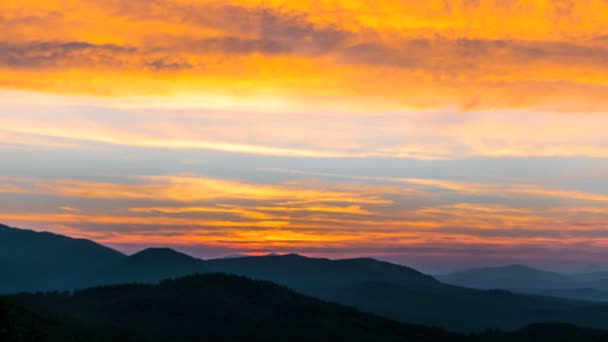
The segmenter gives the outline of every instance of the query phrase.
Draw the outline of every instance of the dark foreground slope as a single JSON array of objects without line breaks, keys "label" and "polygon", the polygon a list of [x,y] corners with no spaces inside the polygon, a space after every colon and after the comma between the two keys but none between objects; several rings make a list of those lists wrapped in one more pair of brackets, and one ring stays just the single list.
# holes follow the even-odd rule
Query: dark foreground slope
[{"label": "dark foreground slope", "polygon": [[304,296],[272,283],[256,281],[234,276],[207,274],[165,281],[157,285],[121,285],[88,289],[69,294],[23,294],[3,297],[4,301],[22,308],[4,319],[4,327],[0,326],[1,341],[6,341],[10,334],[15,335],[31,336],[33,342],[38,335],[45,342],[55,336],[66,341],[70,338],[86,340],[91,335],[98,335],[98,340],[117,341],[197,341],[202,340],[217,341],[438,341],[458,337],[435,329],[403,324],[359,312],[353,309]]},{"label": "dark foreground slope", "polygon": [[25,294],[0,297],[0,341],[7,342],[106,342],[136,341],[141,342],[234,341],[403,341],[438,342],[531,341],[539,342],[548,341],[608,341],[608,332],[558,324],[536,324],[511,333],[491,332],[474,335],[448,333],[438,329],[400,323],[360,312],[354,309],[303,296],[277,285],[234,276],[207,274],[166,281],[156,285],[119,285],[95,288],[69,293]]}]

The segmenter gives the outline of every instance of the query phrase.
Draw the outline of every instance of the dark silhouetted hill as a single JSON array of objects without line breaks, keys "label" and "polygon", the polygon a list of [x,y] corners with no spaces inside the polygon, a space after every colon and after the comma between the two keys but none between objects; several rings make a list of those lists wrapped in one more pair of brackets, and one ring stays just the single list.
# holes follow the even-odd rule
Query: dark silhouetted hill
[{"label": "dark silhouetted hill", "polygon": [[341,286],[371,281],[385,281],[396,283],[415,288],[421,287],[432,288],[443,286],[432,277],[407,267],[367,258],[334,260],[319,258],[309,258],[294,254],[280,255],[209,260],[205,261],[205,267],[208,271],[237,274],[257,279],[270,280],[294,288],[304,288],[309,289]]},{"label": "dark silhouetted hill", "polygon": [[514,332],[486,331],[475,336],[450,333],[434,328],[402,323],[363,313],[351,308],[326,302],[298,294],[288,289],[269,282],[255,281],[241,277],[213,274],[205,274],[164,281],[156,285],[131,284],[100,287],[68,293],[50,293],[7,295],[0,297],[0,342],[123,342],[250,341],[331,341],[470,342],[501,341],[508,342],[566,342],[607,341],[608,332],[561,324],[535,324]]},{"label": "dark silhouetted hill", "polygon": [[404,322],[436,326],[455,331],[467,332],[487,329],[515,329],[527,324],[545,321],[559,321],[608,329],[608,306],[587,302],[519,294],[501,290],[478,290],[445,284],[411,268],[367,258],[336,260],[309,258],[294,254],[208,260],[204,261],[169,249],[155,248],[127,256],[89,241],[77,240],[46,233],[38,233],[2,227],[2,233],[10,237],[0,242],[9,247],[8,252],[4,249],[0,272],[3,276],[0,286],[0,292],[10,292],[82,288],[91,286],[125,283],[155,283],[164,279],[199,273],[224,273],[244,276],[259,280],[265,280],[286,286],[298,292],[325,300],[351,306],[361,310]]},{"label": "dark silhouetted hill", "polygon": [[96,284],[96,280],[90,281],[90,276],[94,274],[94,271],[117,262],[126,256],[121,253],[88,240],[71,238],[46,232],[40,232],[11,228],[0,224],[0,270],[2,274],[0,285],[0,293],[23,291],[29,291],[78,288]]},{"label": "dark silhouetted hill", "polygon": [[0,293],[78,289],[98,285],[132,282],[156,282],[168,278],[204,272],[202,260],[166,248],[150,248],[129,256],[112,249],[84,239],[75,239],[56,234],[12,228],[0,224],[0,271],[3,275],[0,284]]},{"label": "dark silhouetted hill", "polygon": [[[83,337],[89,332],[100,340],[115,341],[304,341],[443,341],[453,336],[438,329],[403,324],[360,312],[353,309],[304,296],[272,283],[249,280],[241,277],[212,274],[206,274],[165,281],[155,285],[121,285],[88,289],[72,293],[24,294],[5,297],[4,301],[23,308],[20,315],[30,315],[24,318],[9,317],[8,321],[23,320],[11,325],[22,326],[25,335],[58,334],[65,339],[65,329],[72,327]],[[42,332],[31,332],[39,324],[30,324],[32,319],[43,320],[39,326]]]},{"label": "dark silhouetted hill", "polygon": [[204,272],[203,261],[173,250],[168,248],[149,248],[122,259],[118,262],[110,265],[101,271],[102,279],[98,284],[113,284],[131,282],[155,282],[165,279],[178,277],[191,274],[200,273]]},{"label": "dark silhouetted hill", "polygon": [[[569,313],[579,308],[595,306],[595,304],[559,299],[550,297],[515,294],[509,291],[489,290],[477,290],[444,284],[431,277],[410,268],[368,258],[336,260],[308,258],[293,254],[281,256],[269,256],[211,260],[205,261],[205,266],[209,271],[230,273],[273,282],[287,286],[299,292],[334,302],[352,306],[362,310],[405,322],[438,326],[454,331],[478,331],[485,328],[506,329],[515,329],[524,325],[556,318],[565,322],[582,323]],[[602,313],[608,310],[606,306],[600,315],[605,320],[596,326],[608,328],[608,317]]]}]

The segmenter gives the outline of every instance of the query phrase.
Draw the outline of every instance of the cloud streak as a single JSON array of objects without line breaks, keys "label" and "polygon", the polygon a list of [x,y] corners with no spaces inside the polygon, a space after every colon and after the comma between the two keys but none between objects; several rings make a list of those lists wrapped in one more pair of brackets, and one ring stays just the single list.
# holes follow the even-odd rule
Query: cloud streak
[{"label": "cloud streak", "polygon": [[[4,144],[19,145],[70,147],[100,145],[126,146],[172,150],[211,150],[244,154],[309,158],[366,158],[375,157],[392,158],[447,159],[481,156],[488,157],[579,157],[608,158],[608,143],[603,128],[608,122],[605,116],[596,114],[540,113],[522,111],[469,113],[465,115],[439,111],[401,111],[385,113],[357,113],[286,109],[279,108],[275,111],[259,111],[255,109],[220,109],[207,102],[201,104],[193,103],[194,108],[172,109],[157,108],[150,104],[148,108],[130,108],[130,103],[117,100],[95,105],[53,96],[47,97],[53,104],[44,104],[45,97],[19,92],[7,92],[0,105],[6,109],[0,120],[0,131]],[[21,100],[19,104],[11,103],[17,99]],[[29,103],[41,103],[35,107]]]},{"label": "cloud streak", "polygon": [[[400,177],[354,176],[289,171],[289,179],[269,183],[208,177],[192,174],[156,175],[121,177],[113,176],[104,181],[58,178],[34,178],[7,176],[0,178],[0,200],[8,204],[0,213],[0,221],[19,226],[33,227],[92,239],[131,250],[150,245],[167,245],[191,251],[206,250],[258,253],[271,250],[290,252],[297,251],[315,255],[353,256],[358,255],[383,256],[392,260],[424,260],[428,262],[448,259],[471,263],[471,258],[481,254],[508,262],[516,259],[515,250],[524,251],[534,260],[534,249],[554,256],[565,249],[577,251],[577,259],[584,253],[588,260],[599,260],[596,252],[608,244],[606,203],[608,198],[602,193],[544,187],[514,182],[493,183]],[[21,200],[36,203],[28,207],[20,207]]]}]

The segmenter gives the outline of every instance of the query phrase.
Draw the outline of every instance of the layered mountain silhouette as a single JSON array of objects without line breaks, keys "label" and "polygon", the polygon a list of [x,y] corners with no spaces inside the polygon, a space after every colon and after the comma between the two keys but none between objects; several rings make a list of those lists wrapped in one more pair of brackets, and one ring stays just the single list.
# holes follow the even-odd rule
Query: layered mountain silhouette
[{"label": "layered mountain silhouette", "polygon": [[141,342],[230,341],[382,341],[421,342],[546,341],[606,341],[608,332],[561,324],[535,324],[514,332],[486,332],[474,335],[466,335],[446,332],[440,329],[402,323],[363,313],[349,307],[333,304],[298,294],[286,288],[267,282],[256,281],[236,276],[205,274],[164,281],[155,285],[132,284],[100,287],[66,293],[25,294],[0,296],[0,340],[4,342],[69,342],[73,341],[100,342],[136,341]]},{"label": "layered mountain silhouette", "polygon": [[479,268],[460,271],[435,277],[443,282],[455,285],[478,289],[506,289],[516,292],[545,295],[559,297],[595,301],[608,301],[608,273],[602,272],[579,274],[563,274],[544,271],[521,265],[507,265],[509,266]]},{"label": "layered mountain silhouette", "polygon": [[367,258],[335,260],[316,258],[309,258],[294,254],[272,255],[265,256],[207,260],[204,264],[207,271],[238,274],[257,279],[270,280],[293,288],[310,289],[333,287],[339,287],[356,283],[364,283],[374,281],[386,281],[400,284],[414,288],[442,286],[432,277],[410,268]]},{"label": "layered mountain silhouette", "polygon": [[[198,340],[221,341],[330,341],[434,341],[443,340],[450,335],[437,329],[402,324],[359,312],[354,309],[325,302],[298,294],[283,287],[267,282],[254,281],[240,277],[214,274],[190,276],[175,280],[168,280],[156,285],[120,285],[87,289],[70,294],[60,293],[42,295],[28,294],[4,296],[4,302],[27,311],[30,315],[43,316],[49,322],[62,325],[61,329],[54,329],[56,334],[63,334],[66,330],[79,331],[83,338],[87,333],[99,341],[194,341]],[[35,336],[46,331],[28,332]]]},{"label": "layered mountain silhouette", "polygon": [[608,306],[543,296],[522,295],[502,290],[478,290],[445,284],[431,277],[410,268],[372,259],[356,259],[336,260],[309,258],[291,254],[283,256],[270,256],[211,260],[205,261],[206,271],[231,273],[269,281],[284,285],[303,293],[330,301],[353,306],[363,310],[401,321],[439,326],[455,331],[477,331],[485,328],[514,329],[526,324],[541,321],[554,320],[582,324],[592,322],[600,327],[608,326]]},{"label": "layered mountain silhouette", "polygon": [[445,284],[429,276],[410,268],[367,258],[336,260],[309,258],[294,254],[278,256],[243,257],[203,261],[169,249],[150,249],[128,256],[89,241],[68,238],[56,235],[3,227],[0,231],[0,248],[2,255],[1,273],[6,276],[0,284],[0,293],[47,290],[69,290],[100,285],[127,283],[156,283],[164,279],[199,273],[225,273],[274,282],[306,295],[341,304],[403,322],[436,326],[453,331],[468,332],[486,329],[516,329],[529,323],[557,321],[608,329],[608,306],[589,302],[559,299],[552,297],[517,294],[502,290],[480,290]]}]

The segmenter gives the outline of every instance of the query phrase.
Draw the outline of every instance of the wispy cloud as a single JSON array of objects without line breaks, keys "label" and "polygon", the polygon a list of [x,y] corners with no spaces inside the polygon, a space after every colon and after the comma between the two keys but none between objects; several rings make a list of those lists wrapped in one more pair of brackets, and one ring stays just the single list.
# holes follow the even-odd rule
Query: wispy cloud
[{"label": "wispy cloud", "polygon": [[[369,157],[435,159],[445,159],[480,156],[491,157],[565,157],[580,156],[602,158],[608,157],[608,142],[602,129],[608,122],[607,116],[596,114],[546,113],[522,111],[470,113],[462,114],[446,111],[400,111],[385,113],[351,113],[342,111],[297,109],[276,112],[251,109],[232,109],[228,103],[222,110],[205,103],[198,104],[199,108],[179,109],[155,108],[129,108],[129,103],[108,100],[105,105],[92,103],[88,100],[8,92],[0,102],[6,109],[0,120],[0,131],[4,144],[39,146],[70,146],[99,144],[173,150],[211,150],[245,154],[310,158],[364,158]],[[21,103],[14,103],[16,98],[22,99]]]},{"label": "wispy cloud", "polygon": [[515,246],[548,249],[555,245],[576,246],[586,243],[602,246],[608,239],[605,228],[607,196],[599,194],[513,183],[496,184],[413,178],[347,176],[327,174],[300,173],[309,176],[279,183],[267,184],[210,178],[194,175],[138,176],[115,182],[4,177],[0,183],[3,196],[50,196],[62,201],[80,201],[79,210],[65,206],[25,212],[0,212],[0,220],[36,226],[52,225],[56,230],[116,245],[143,245],[166,244],[182,247],[211,246],[215,248],[253,252],[270,248],[278,250],[297,250],[319,253],[320,246],[333,253],[345,253],[350,250],[362,253],[375,253],[401,250],[404,255],[418,249],[427,254],[434,248],[438,254],[465,257],[474,248],[499,250]]}]

